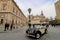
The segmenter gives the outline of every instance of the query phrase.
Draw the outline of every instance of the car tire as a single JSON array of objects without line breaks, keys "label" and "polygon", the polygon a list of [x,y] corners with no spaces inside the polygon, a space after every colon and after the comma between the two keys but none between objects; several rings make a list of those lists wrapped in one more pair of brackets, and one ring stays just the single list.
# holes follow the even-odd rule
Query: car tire
[{"label": "car tire", "polygon": [[40,33],[36,33],[35,38],[38,39],[42,36],[41,35]]}]

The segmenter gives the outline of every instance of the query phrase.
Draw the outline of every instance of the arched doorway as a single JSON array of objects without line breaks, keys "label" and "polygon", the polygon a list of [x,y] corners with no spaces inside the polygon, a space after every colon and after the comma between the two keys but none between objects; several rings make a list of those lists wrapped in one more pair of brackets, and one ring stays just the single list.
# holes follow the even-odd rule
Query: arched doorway
[{"label": "arched doorway", "polygon": [[0,24],[3,24],[4,20],[5,19],[0,19]]}]

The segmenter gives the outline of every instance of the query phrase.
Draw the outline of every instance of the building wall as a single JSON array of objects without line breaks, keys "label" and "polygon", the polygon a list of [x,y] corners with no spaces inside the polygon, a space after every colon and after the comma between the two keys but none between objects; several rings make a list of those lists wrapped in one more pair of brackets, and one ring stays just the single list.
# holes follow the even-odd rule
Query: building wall
[{"label": "building wall", "polygon": [[57,23],[60,23],[59,19],[60,21],[60,0],[55,3],[56,15]]},{"label": "building wall", "polygon": [[60,1],[59,1],[55,3],[56,13],[56,18],[59,19],[60,19]]},{"label": "building wall", "polygon": [[[39,15],[35,16],[30,16],[31,23],[30,21],[30,23],[33,24],[45,24],[49,23],[49,19],[47,22],[48,17],[47,19],[46,17]],[[28,22],[29,22],[29,18],[28,17]]]},{"label": "building wall", "polygon": [[[12,5],[11,2],[12,4],[11,0],[0,0],[0,12],[11,12],[12,10]],[[6,10],[3,10],[3,5],[6,5]]]},{"label": "building wall", "polygon": [[[3,19],[4,19],[4,23],[2,24],[4,27],[5,22],[8,22],[10,25],[13,21],[15,27],[19,27],[22,26],[22,27],[27,25],[27,21],[25,20],[27,20],[25,16],[21,10],[15,2],[14,0],[0,0],[0,16],[1,14],[0,20]],[[25,24],[25,25],[24,26],[24,24]]]}]

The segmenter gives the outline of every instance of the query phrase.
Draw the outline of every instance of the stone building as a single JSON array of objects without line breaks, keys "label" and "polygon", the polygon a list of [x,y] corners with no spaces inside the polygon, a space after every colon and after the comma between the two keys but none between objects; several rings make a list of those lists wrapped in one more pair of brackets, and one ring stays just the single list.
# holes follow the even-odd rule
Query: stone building
[{"label": "stone building", "polygon": [[45,24],[49,23],[49,22],[48,18],[45,17],[43,13],[43,11],[41,11],[41,15],[35,15],[37,16],[30,15],[30,18],[31,22],[29,23],[34,24]]},{"label": "stone building", "polygon": [[59,23],[60,25],[60,0],[56,2],[55,5],[56,13],[56,17],[57,23]]},{"label": "stone building", "polygon": [[4,27],[4,25],[7,21],[9,24],[13,23],[14,25],[14,27],[18,27],[22,26],[20,27],[26,26],[27,23],[26,18],[26,17],[21,10],[14,0],[0,0],[0,26],[3,27]]}]

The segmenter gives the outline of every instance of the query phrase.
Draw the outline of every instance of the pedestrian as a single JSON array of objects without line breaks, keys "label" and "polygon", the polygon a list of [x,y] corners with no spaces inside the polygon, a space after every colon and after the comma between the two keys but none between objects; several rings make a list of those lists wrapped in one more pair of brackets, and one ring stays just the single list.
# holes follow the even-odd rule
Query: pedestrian
[{"label": "pedestrian", "polygon": [[9,25],[6,21],[5,26],[4,32],[5,31],[9,29]]},{"label": "pedestrian", "polygon": [[50,25],[46,24],[46,28],[50,27],[48,26]]},{"label": "pedestrian", "polygon": [[11,24],[10,29],[11,31],[13,27],[13,24]]}]

